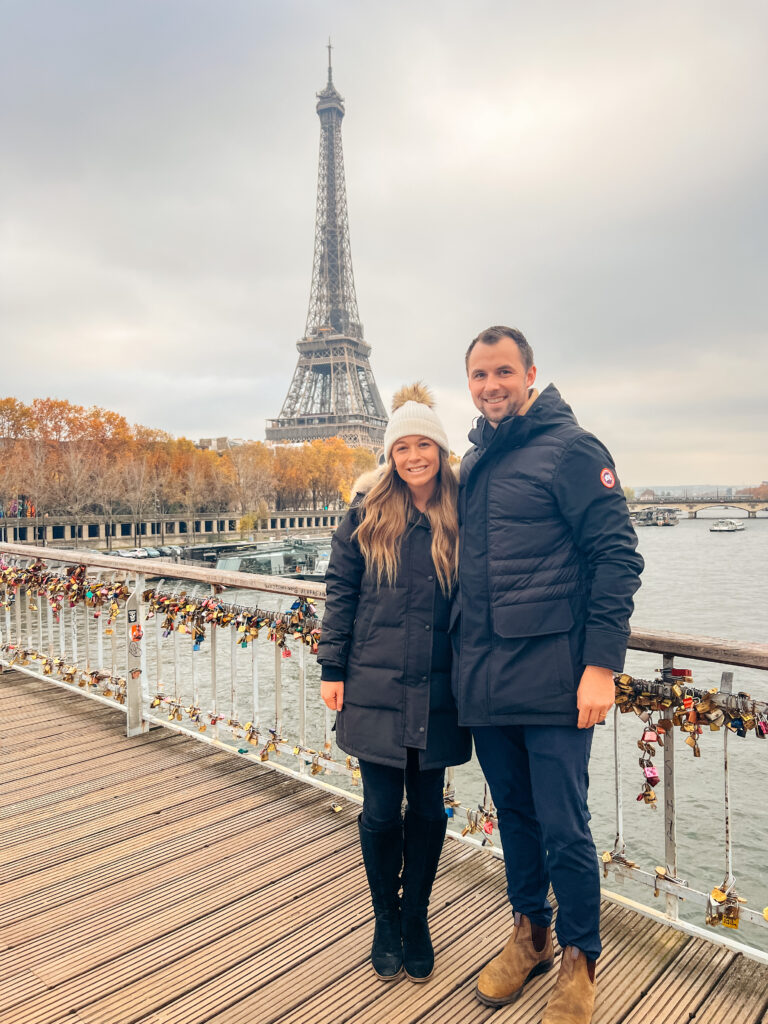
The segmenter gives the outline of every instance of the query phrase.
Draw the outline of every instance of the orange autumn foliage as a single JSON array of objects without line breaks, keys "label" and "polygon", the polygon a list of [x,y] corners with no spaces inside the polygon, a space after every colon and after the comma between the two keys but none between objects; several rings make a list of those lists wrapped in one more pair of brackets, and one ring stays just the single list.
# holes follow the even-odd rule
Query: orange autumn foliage
[{"label": "orange autumn foliage", "polygon": [[270,505],[279,509],[334,506],[347,500],[353,479],[376,462],[368,450],[352,448],[337,437],[301,445],[269,447],[260,442],[251,442],[220,452],[202,450],[187,438],[175,438],[161,430],[130,424],[120,413],[95,406],[88,408],[61,399],[39,398],[27,405],[12,397],[0,398],[0,511],[5,514],[68,515],[78,521],[86,514],[98,514],[110,521],[117,515],[131,515],[134,520],[180,512],[190,515],[235,513],[243,516]]}]

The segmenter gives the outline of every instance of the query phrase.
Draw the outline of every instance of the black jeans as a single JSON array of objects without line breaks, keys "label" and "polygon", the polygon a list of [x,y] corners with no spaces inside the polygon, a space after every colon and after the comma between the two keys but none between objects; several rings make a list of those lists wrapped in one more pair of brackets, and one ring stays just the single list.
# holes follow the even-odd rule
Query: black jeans
[{"label": "black jeans", "polygon": [[364,791],[362,822],[369,830],[386,831],[402,825],[401,811],[404,790],[411,813],[428,820],[438,820],[443,818],[445,813],[443,800],[444,768],[419,770],[419,751],[408,747],[406,769],[400,769],[359,759]]}]

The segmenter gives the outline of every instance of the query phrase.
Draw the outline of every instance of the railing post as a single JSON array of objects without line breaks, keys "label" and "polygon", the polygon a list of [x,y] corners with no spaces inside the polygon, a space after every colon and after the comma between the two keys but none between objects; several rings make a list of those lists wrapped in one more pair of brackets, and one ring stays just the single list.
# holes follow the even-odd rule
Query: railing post
[{"label": "railing post", "polygon": [[[298,711],[299,745],[303,750],[307,746],[306,727],[306,689],[305,666],[305,658],[306,646],[302,640],[299,644],[299,676],[298,685],[299,691],[298,695],[299,705]],[[299,763],[299,770],[301,774],[304,774],[307,765],[302,757]]]},{"label": "railing post", "polygon": [[131,737],[147,733],[150,724],[143,719],[142,657],[143,637],[143,618],[141,602],[141,595],[144,585],[144,577],[138,574],[135,579],[134,588],[126,603],[126,650],[127,654],[126,675],[126,684],[127,736]]},{"label": "railing post", "polygon": [[[675,807],[675,789],[674,730],[669,730],[664,736],[664,815],[665,837],[665,862],[667,875],[677,878],[676,812]],[[667,916],[674,920],[678,919],[678,899],[674,894],[666,893],[665,898]],[[665,678],[674,665],[674,657],[670,655],[663,655],[663,677]]]},{"label": "railing post", "polygon": [[[219,734],[218,721],[218,695],[217,672],[217,653],[216,649],[217,637],[217,629],[215,621],[212,621],[210,625],[210,684],[212,697],[213,735],[218,738]],[[212,585],[210,593],[215,594],[215,589]]]},{"label": "railing post", "polygon": [[[254,636],[252,641],[251,648],[252,661],[251,668],[252,672],[251,681],[251,719],[254,727],[258,732],[260,729],[260,717],[261,713],[260,708],[259,673],[258,659],[259,651],[258,636]],[[236,696],[235,692],[233,691],[232,703],[234,708]]]},{"label": "railing post", "polygon": [[104,634],[103,615],[103,608],[100,608],[97,621],[96,632],[97,656],[97,668],[100,672],[104,670],[104,645],[103,638]]},{"label": "railing post", "polygon": [[83,602],[84,634],[85,660],[86,672],[90,673],[91,667],[90,646],[89,623],[89,609],[87,603]]},{"label": "railing post", "polygon": [[[726,726],[723,731],[723,765],[724,787],[724,810],[726,879],[732,879],[733,875],[732,866],[732,844],[730,806],[730,790],[728,744],[729,730]],[[731,695],[733,687],[733,673],[725,671],[721,675],[720,690]]]},{"label": "railing post", "polygon": [[37,598],[37,614],[38,636],[37,649],[41,654],[45,648],[43,628],[43,623],[42,602],[44,598]]},{"label": "railing post", "polygon": [[59,656],[64,660],[66,660],[66,633],[65,626],[68,610],[65,604],[63,602],[60,606],[59,617]]},{"label": "railing post", "polygon": [[79,657],[78,636],[78,628],[76,612],[77,612],[77,605],[73,605],[69,610],[70,614],[70,625],[71,647],[72,652],[71,659],[73,665],[77,665]]},{"label": "railing post", "polygon": [[276,739],[280,739],[282,735],[282,652],[276,640],[274,646],[275,670],[275,731]]},{"label": "railing post", "polygon": [[32,600],[29,586],[24,590],[25,606],[26,640],[24,646],[29,649],[34,649],[34,639],[32,634],[33,626],[33,618],[31,606]]},{"label": "railing post", "polygon": [[[163,664],[161,648],[162,629],[161,614],[159,608],[155,611],[154,620],[155,666],[156,664],[155,672],[156,676],[155,683],[155,690],[158,694],[164,687],[163,676]],[[159,594],[165,579],[161,579],[154,587],[155,593]]]},{"label": "railing post", "polygon": [[614,756],[615,790],[616,836],[615,838],[614,853],[623,854],[625,849],[625,844],[623,834],[623,808],[621,751],[619,731],[620,713],[619,705],[614,705]]},{"label": "railing post", "polygon": [[47,652],[48,658],[52,661],[54,657],[54,623],[53,610],[50,601],[46,601],[47,640]]},{"label": "railing post", "polygon": [[23,646],[21,620],[21,602],[22,600],[21,587],[16,588],[14,607],[15,633],[13,639],[15,644],[21,647]]},{"label": "railing post", "polygon": [[[237,675],[237,654],[238,634],[233,626],[229,631],[230,665],[230,718],[235,721],[240,721],[236,711]],[[256,642],[254,638],[254,648]]]}]

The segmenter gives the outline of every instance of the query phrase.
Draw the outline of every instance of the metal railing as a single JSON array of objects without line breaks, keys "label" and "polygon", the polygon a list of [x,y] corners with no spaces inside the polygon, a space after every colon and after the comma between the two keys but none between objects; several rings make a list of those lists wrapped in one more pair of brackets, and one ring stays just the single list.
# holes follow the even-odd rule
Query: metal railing
[{"label": "metal railing", "polygon": [[[320,624],[313,605],[325,599],[323,584],[156,561],[144,561],[0,543],[0,665],[38,676],[124,710],[129,736],[162,725],[286,772],[285,761],[293,761],[307,781],[334,790],[320,775],[358,785],[359,765],[334,747],[331,714],[316,697],[308,704],[307,656],[315,649]],[[675,669],[675,657],[768,671],[768,645],[738,643],[671,633],[634,630],[629,645],[632,650],[661,654],[663,662],[655,680],[618,678],[614,724],[614,757],[616,836],[613,850],[603,853],[604,873],[637,881],[665,896],[667,918],[675,923],[681,899],[703,906],[707,923],[737,926],[739,920],[768,927],[768,912],[747,908],[737,892],[733,874],[733,833],[729,767],[729,735],[768,727],[768,704],[732,690],[732,673],[723,673],[720,687],[704,691],[694,687],[688,671]],[[679,876],[675,779],[675,732],[680,728],[690,747],[707,726],[723,733],[723,883],[711,891],[698,889]],[[662,781],[664,826],[664,865],[648,872],[629,858],[624,834],[623,767],[627,720],[655,735],[641,752],[641,764],[663,755],[663,781],[653,770],[645,778],[643,802],[656,806],[654,787]],[[460,807],[466,815],[465,838],[486,846],[498,822],[486,790],[481,804],[462,804],[455,795],[453,771],[447,771],[446,810],[451,817]],[[261,608],[255,599],[285,606]],[[291,667],[286,685],[284,665]]]},{"label": "metal railing", "polygon": [[[617,679],[617,701],[614,713],[614,757],[616,836],[613,850],[604,852],[602,859],[605,876],[612,870],[619,878],[630,878],[653,888],[655,896],[665,893],[667,917],[677,921],[679,900],[686,900],[704,906],[706,924],[737,928],[739,920],[768,927],[768,908],[760,912],[745,907],[737,891],[733,870],[733,834],[729,763],[729,735],[735,733],[744,738],[750,731],[768,744],[768,703],[755,699],[745,692],[733,693],[733,672],[722,672],[720,687],[704,690],[694,687],[691,670],[674,668],[674,656],[665,652],[673,641],[660,634],[652,649],[663,654],[663,665],[656,680],[635,679],[625,673]],[[699,738],[706,728],[723,733],[723,785],[722,794],[724,881],[709,892],[698,890],[678,875],[678,858],[675,768],[675,739],[678,726],[696,757],[700,755]],[[622,714],[633,710],[642,724],[637,745],[641,749],[642,789],[637,798],[655,809],[657,800],[654,788],[661,780],[651,759],[663,752],[663,788],[665,864],[648,873],[628,857],[624,835]],[[686,655],[703,661],[724,662],[730,653],[743,667],[767,668],[768,646],[728,644],[681,636],[681,645],[697,649],[697,655]],[[633,640],[634,649],[649,650],[647,635]]]}]

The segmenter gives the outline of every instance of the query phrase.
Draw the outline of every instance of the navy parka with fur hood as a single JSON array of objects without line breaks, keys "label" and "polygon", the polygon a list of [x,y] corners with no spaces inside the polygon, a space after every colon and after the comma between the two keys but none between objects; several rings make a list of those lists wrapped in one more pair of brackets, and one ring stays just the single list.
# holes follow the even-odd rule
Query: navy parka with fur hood
[{"label": "navy parka with fur hood", "polygon": [[325,579],[327,594],[318,654],[323,680],[344,681],[343,707],[336,720],[336,740],[342,751],[368,761],[399,768],[406,767],[407,747],[419,750],[419,768],[432,769],[465,763],[471,756],[470,731],[459,728],[450,682],[451,650],[448,632],[451,602],[440,587],[431,557],[432,536],[427,517],[415,511],[402,539],[399,570],[393,588],[368,573],[354,533],[360,521],[362,496],[371,488],[382,471],[376,469],[359,480],[355,501],[333,536],[331,556]]}]

